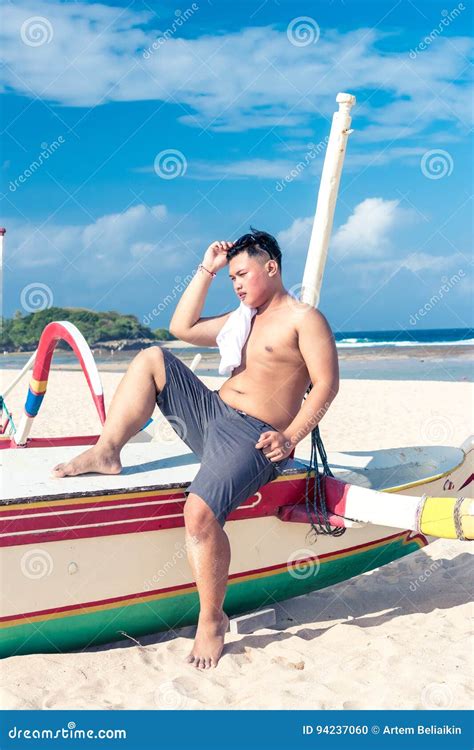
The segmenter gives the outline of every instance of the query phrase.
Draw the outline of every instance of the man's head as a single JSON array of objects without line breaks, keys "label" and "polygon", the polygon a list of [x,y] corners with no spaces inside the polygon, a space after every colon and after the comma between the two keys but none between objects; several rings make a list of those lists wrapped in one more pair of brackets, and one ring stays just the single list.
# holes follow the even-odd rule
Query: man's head
[{"label": "man's head", "polygon": [[281,251],[277,241],[271,234],[251,228],[251,233],[245,234],[236,241],[227,253],[227,258],[229,266],[229,275],[234,284],[234,289],[241,300],[251,307],[258,307],[266,302],[273,292],[282,287],[281,274]]}]

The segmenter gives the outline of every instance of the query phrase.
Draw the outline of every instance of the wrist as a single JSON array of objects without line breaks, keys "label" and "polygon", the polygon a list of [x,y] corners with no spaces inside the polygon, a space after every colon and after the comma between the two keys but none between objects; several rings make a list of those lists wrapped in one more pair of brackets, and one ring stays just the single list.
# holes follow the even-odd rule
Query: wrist
[{"label": "wrist", "polygon": [[215,278],[217,272],[213,269],[212,265],[204,263],[200,263],[202,264],[199,264],[198,269],[201,273],[211,279]]},{"label": "wrist", "polygon": [[281,433],[285,439],[285,444],[289,447],[295,447],[298,441],[293,434],[287,431],[284,431]]}]

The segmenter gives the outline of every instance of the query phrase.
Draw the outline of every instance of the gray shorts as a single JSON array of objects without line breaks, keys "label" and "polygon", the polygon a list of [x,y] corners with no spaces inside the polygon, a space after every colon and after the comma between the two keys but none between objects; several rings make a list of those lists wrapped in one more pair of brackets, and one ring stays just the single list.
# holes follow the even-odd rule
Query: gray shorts
[{"label": "gray shorts", "polygon": [[259,488],[276,478],[290,459],[273,462],[265,456],[262,450],[254,448],[262,432],[275,429],[272,425],[231,407],[222,400],[217,391],[210,390],[184,363],[163,347],[166,376],[165,386],[157,397],[157,405],[179,436],[202,462],[199,471],[185,493],[195,493],[207,503],[222,527],[229,513],[257,492]]}]

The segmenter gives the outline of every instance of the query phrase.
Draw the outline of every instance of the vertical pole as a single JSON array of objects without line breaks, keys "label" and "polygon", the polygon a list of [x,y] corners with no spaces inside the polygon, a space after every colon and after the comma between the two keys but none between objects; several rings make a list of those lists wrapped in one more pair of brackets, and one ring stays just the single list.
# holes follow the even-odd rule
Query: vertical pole
[{"label": "vertical pole", "polygon": [[303,278],[300,297],[301,301],[316,307],[319,303],[321,286],[333,222],[335,207],[347,142],[350,132],[351,119],[350,111],[356,100],[353,95],[345,93],[339,93],[335,99],[339,106],[339,110],[334,113],[319,189],[316,209]]},{"label": "vertical pole", "polygon": [[6,231],[6,229],[2,227],[0,230],[0,332],[4,331],[3,330],[3,266],[4,244],[4,238]]}]

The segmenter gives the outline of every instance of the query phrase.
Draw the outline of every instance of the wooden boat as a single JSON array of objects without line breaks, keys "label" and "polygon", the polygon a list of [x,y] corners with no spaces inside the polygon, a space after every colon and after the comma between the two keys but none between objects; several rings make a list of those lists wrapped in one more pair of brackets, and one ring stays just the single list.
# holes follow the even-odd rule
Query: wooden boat
[{"label": "wooden boat", "polygon": [[[106,416],[99,374],[85,340],[71,324],[53,323],[45,329],[37,352],[6,390],[6,395],[33,366],[22,422],[12,435],[8,411],[0,441],[2,487],[0,499],[0,655],[62,651],[195,623],[199,609],[197,593],[186,558],[183,516],[184,492],[199,468],[194,456],[178,438],[153,440],[148,427],[123,449],[123,473],[117,476],[90,475],[59,480],[50,477],[51,466],[76,454],[78,445],[94,444],[98,436],[46,438],[28,437],[45,393],[54,349],[59,339],[68,341],[80,360],[102,423]],[[417,551],[436,537],[473,539],[472,467],[473,443],[470,438],[460,448],[420,446],[370,452],[332,453],[328,459],[335,477],[323,476],[328,521],[340,535],[315,534],[310,530],[308,498],[314,489],[315,475],[304,461],[293,459],[279,478],[264,487],[230,515],[226,528],[232,545],[232,560],[225,609],[230,615],[332,585]],[[310,253],[303,281],[303,297],[316,303],[341,167],[341,142],[345,145],[350,123],[348,95],[341,95],[345,109],[335,115],[328,151],[336,156],[331,169],[323,171],[317,214],[324,219],[324,237],[316,263]],[[313,233],[312,243],[320,243],[321,233]]]},{"label": "wooden boat", "polygon": [[[129,443],[123,451],[124,472],[116,477],[91,475],[60,481],[50,478],[51,466],[77,452],[75,445],[0,450],[4,478],[0,506],[0,554],[2,577],[0,605],[0,655],[7,655],[84,648],[88,645],[193,624],[198,612],[197,594],[186,558],[183,523],[184,490],[200,467],[184,443]],[[347,527],[343,536],[310,535],[305,503],[307,465],[294,459],[280,478],[262,488],[231,515],[226,525],[233,549],[226,612],[233,614],[335,584],[406,555],[428,544],[435,532],[455,537],[451,496],[455,490],[465,496],[472,487],[472,444],[463,449],[415,448],[329,456],[336,478],[324,479],[331,523]],[[419,492],[431,492],[431,484],[437,491],[438,519],[419,520],[420,530],[403,528],[409,518],[416,522]],[[385,514],[385,526],[347,518],[350,502],[353,508],[378,509],[380,517]],[[465,536],[472,535],[467,516],[463,516]]]}]

